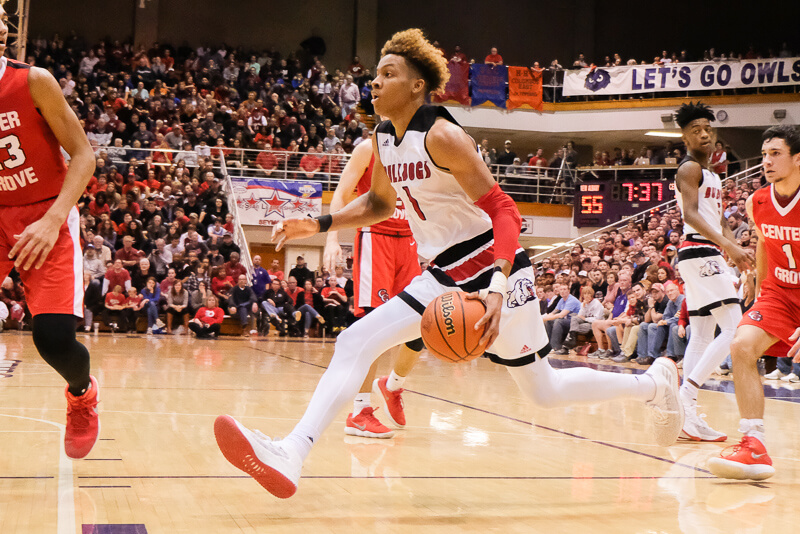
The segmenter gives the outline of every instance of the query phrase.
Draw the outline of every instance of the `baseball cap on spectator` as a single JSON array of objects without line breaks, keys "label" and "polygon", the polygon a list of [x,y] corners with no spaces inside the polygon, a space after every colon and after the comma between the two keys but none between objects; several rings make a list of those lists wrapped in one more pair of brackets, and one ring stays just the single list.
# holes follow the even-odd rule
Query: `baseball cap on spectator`
[{"label": "baseball cap on spectator", "polygon": [[88,243],[85,248],[87,249],[90,248],[95,249],[95,247],[92,243]]},{"label": "baseball cap on spectator", "polygon": [[657,290],[663,293],[665,290],[664,285],[660,283],[656,282],[657,283],[653,283],[649,289],[650,292]]},{"label": "baseball cap on spectator", "polygon": [[670,250],[677,251],[677,248],[673,245],[670,244],[665,247],[665,250]]},{"label": "baseball cap on spectator", "polygon": [[578,272],[578,276],[581,277],[588,277],[588,273],[584,270],[582,270]]}]

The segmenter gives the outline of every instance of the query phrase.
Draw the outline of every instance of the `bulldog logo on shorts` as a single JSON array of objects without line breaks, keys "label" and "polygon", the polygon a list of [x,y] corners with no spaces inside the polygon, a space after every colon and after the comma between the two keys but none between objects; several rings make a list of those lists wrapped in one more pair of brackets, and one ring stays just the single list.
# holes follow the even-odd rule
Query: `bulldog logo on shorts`
[{"label": "bulldog logo on shorts", "polygon": [[533,281],[525,278],[517,280],[512,291],[507,292],[508,294],[508,299],[507,306],[510,308],[520,307],[528,302],[536,299],[535,287]]},{"label": "bulldog logo on shorts", "polygon": [[760,312],[753,310],[755,311],[749,311],[748,316],[751,320],[761,322],[763,317]]},{"label": "bulldog logo on shorts", "polygon": [[709,260],[702,266],[699,272],[701,277],[708,277],[723,273],[722,268],[716,260]]},{"label": "bulldog logo on shorts", "polygon": [[388,291],[385,289],[380,289],[378,292],[378,296],[381,300],[383,302],[388,302],[390,299]]}]

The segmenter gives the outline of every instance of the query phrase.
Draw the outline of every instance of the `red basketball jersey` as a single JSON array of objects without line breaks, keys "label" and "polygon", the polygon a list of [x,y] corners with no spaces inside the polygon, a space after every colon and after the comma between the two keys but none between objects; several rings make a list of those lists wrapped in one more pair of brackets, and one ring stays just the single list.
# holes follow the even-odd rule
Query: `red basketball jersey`
[{"label": "red basketball jersey", "polygon": [[764,280],[768,280],[780,287],[791,289],[800,289],[800,220],[800,192],[796,193],[791,202],[786,207],[782,207],[775,198],[774,185],[756,190],[753,196],[752,206],[754,223],[763,235],[763,244],[767,259],[768,268]]},{"label": "red basketball jersey", "polygon": [[[395,212],[389,219],[370,226],[370,230],[376,232],[386,232],[395,235],[411,236],[412,234],[406,216],[404,205],[401,199],[397,197]],[[371,186],[371,180],[375,159],[373,153],[368,167],[360,178],[356,189],[359,196],[363,195],[369,191]]]},{"label": "red basketball jersey", "polygon": [[67,169],[60,149],[60,145],[51,129],[34,104],[28,85],[29,65],[8,59],[0,59],[0,206],[16,206],[30,204],[57,197],[61,190]]}]

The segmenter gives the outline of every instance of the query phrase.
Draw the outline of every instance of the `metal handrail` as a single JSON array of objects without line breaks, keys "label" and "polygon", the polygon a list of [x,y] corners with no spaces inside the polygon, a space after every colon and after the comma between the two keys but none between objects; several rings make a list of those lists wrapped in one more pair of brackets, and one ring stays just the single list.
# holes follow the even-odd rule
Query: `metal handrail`
[{"label": "metal handrail", "polygon": [[228,172],[224,155],[220,155],[220,172],[223,177],[225,186],[227,203],[229,212],[233,214],[233,224],[234,228],[233,237],[234,241],[239,247],[242,252],[240,255],[240,261],[246,268],[246,274],[249,283],[252,283],[252,275],[254,267],[246,235],[241,224],[231,178]]},{"label": "metal handrail", "polygon": [[[579,244],[583,245],[591,241],[597,241],[593,237],[609,230],[622,227],[633,221],[643,218],[649,215],[654,211],[658,211],[665,210],[677,205],[677,200],[673,199],[652,208],[647,209],[584,235],[561,244],[558,246],[539,253],[531,257],[531,261],[536,262],[546,256],[558,253]],[[748,180],[761,173],[762,164],[758,164],[728,177],[728,179],[733,179],[737,185],[746,180]]]}]

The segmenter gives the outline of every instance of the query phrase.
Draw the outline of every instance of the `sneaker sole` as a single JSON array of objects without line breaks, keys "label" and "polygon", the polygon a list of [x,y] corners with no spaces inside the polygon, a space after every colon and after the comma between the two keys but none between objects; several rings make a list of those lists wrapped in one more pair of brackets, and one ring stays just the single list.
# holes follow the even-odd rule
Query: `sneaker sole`
[{"label": "sneaker sole", "polygon": [[386,416],[393,425],[398,428],[401,429],[406,426],[397,422],[389,409],[388,404],[379,385],[379,379],[374,379],[373,384],[372,391],[376,394],[379,400],[381,408],[385,411]]},{"label": "sneaker sole", "polygon": [[705,439],[698,436],[694,436],[690,434],[684,430],[682,430],[679,439],[688,441],[701,442],[723,442],[727,440],[727,436],[725,435],[719,437],[715,439]]},{"label": "sneaker sole", "polygon": [[346,435],[362,437],[368,438],[387,439],[392,438],[395,432],[391,431],[384,433],[376,433],[365,430],[361,430],[355,427],[345,426],[345,433]]},{"label": "sneaker sole", "polygon": [[228,461],[235,467],[246,473],[256,480],[266,491],[279,498],[289,498],[295,494],[297,487],[291,480],[275,469],[265,464],[259,460],[251,444],[232,417],[225,415],[216,418],[214,425],[215,437],[220,450]]},{"label": "sneaker sole", "polygon": [[712,458],[708,460],[708,467],[712,474],[720,478],[740,480],[764,480],[773,476],[775,472],[774,467],[763,464],[751,464],[749,465],[731,461],[723,458]]}]

